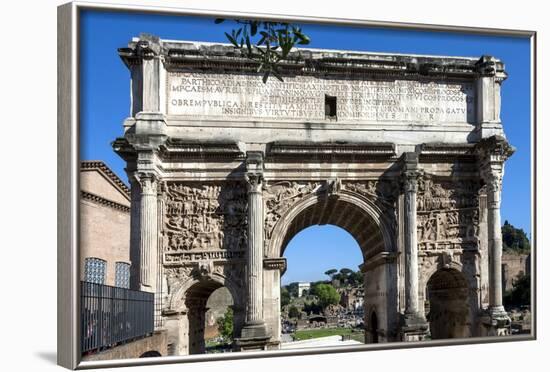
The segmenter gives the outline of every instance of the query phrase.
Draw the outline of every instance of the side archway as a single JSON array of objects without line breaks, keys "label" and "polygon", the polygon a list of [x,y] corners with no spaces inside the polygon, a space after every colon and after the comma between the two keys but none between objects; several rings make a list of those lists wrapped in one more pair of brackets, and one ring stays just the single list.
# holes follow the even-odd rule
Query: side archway
[{"label": "side archway", "polygon": [[377,314],[375,308],[372,308],[365,316],[366,321],[365,325],[366,329],[366,336],[365,343],[379,343],[379,323]]},{"label": "side archway", "polygon": [[223,275],[216,273],[206,275],[198,275],[192,276],[181,284],[174,292],[171,297],[168,313],[173,314],[166,322],[168,331],[169,349],[175,355],[200,354],[205,353],[206,349],[205,338],[205,329],[207,306],[207,302],[212,293],[220,288],[225,287],[231,295],[233,303],[231,307],[233,311],[233,336],[239,335],[244,323],[244,306],[243,302],[245,298],[242,287],[238,285]]},{"label": "side archway", "polygon": [[430,278],[427,283],[426,291],[427,303],[427,319],[429,323],[431,338],[436,339],[463,338],[471,336],[471,327],[469,303],[469,288],[468,283],[463,273],[453,268],[443,268],[436,271]]},{"label": "side archway", "polygon": [[152,351],[148,351],[140,355],[139,358],[159,357],[162,356],[158,351],[150,350]]}]

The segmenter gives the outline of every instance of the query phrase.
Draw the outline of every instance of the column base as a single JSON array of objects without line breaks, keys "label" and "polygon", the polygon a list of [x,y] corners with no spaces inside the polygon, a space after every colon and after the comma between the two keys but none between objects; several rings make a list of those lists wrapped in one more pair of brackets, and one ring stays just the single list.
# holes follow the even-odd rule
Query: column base
[{"label": "column base", "polygon": [[426,320],[421,314],[417,313],[410,313],[408,314],[403,314],[401,318],[401,328],[400,326],[401,341],[407,342],[414,341],[422,341],[426,339],[429,334],[429,324]]},{"label": "column base", "polygon": [[491,307],[485,311],[481,318],[481,322],[484,328],[486,336],[506,336],[511,334],[511,320],[503,306],[494,306],[496,307]]},{"label": "column base", "polygon": [[268,334],[266,326],[264,322],[251,322],[246,324],[242,329],[241,333],[241,337],[234,340],[234,349],[237,351],[266,350],[268,346],[270,335]]}]

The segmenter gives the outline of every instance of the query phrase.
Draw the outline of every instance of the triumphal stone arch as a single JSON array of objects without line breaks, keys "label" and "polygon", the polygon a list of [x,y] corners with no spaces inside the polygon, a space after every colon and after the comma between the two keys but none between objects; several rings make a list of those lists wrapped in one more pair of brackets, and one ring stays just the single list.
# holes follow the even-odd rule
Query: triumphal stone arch
[{"label": "triumphal stone arch", "polygon": [[380,54],[308,49],[295,50],[282,67],[283,82],[271,77],[265,85],[256,71],[257,66],[229,45],[163,40],[143,34],[118,51],[131,74],[131,115],[124,123],[124,133],[113,144],[115,150],[126,162],[131,188],[131,242],[133,287],[156,293],[155,314],[156,327],[167,331],[172,355],[204,352],[204,317],[208,296],[219,287],[226,287],[233,297],[235,350],[278,349],[280,342],[280,277],[286,266],[284,251],[292,237],[307,226],[331,223],[346,230],[357,240],[363,255],[365,332],[366,342],[386,342],[506,334],[510,323],[502,305],[500,199],[504,163],[514,150],[506,141],[500,119],[500,88],[506,77],[503,63],[492,56],[475,58]]}]

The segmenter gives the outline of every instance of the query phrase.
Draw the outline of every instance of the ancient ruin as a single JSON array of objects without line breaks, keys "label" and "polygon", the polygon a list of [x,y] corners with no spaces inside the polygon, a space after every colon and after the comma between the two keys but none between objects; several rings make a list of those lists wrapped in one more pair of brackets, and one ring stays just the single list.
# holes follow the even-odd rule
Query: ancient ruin
[{"label": "ancient ruin", "polygon": [[286,264],[283,254],[290,239],[301,230],[315,224],[332,224],[347,230],[357,241],[363,254],[365,334],[367,342],[387,342],[464,337],[507,334],[511,322],[502,305],[500,196],[505,161],[514,151],[506,141],[500,118],[500,88],[506,77],[503,63],[494,57],[471,58],[381,54],[308,49],[294,50],[282,69],[283,82],[273,78],[264,84],[254,64],[229,45],[163,40],[143,34],[118,51],[131,74],[131,113],[113,147],[126,162],[131,188],[131,252],[133,288],[154,292],[156,327],[167,331],[170,355],[203,353],[206,300],[215,289],[226,286],[233,298],[235,350],[278,349],[280,342],[280,275]]}]

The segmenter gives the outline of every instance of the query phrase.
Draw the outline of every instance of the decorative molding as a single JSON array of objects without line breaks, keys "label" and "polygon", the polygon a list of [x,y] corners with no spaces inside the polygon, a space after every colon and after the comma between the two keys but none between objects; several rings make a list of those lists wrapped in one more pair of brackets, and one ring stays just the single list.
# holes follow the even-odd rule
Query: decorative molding
[{"label": "decorative molding", "polygon": [[372,256],[365,258],[364,263],[359,266],[360,271],[364,273],[373,269],[383,264],[395,262],[398,254],[394,252],[380,252]]},{"label": "decorative molding", "polygon": [[92,161],[81,161],[80,168],[80,172],[85,171],[96,170],[103,174],[107,179],[111,181],[122,194],[130,201],[130,190],[122,180],[102,161],[98,160],[94,160]]},{"label": "decorative molding", "polygon": [[500,164],[504,163],[516,150],[513,146],[511,146],[505,138],[501,136],[494,135],[490,137],[482,139],[476,146],[475,149],[481,163],[482,167],[495,163]]},{"label": "decorative molding", "polygon": [[126,213],[130,214],[130,207],[124,205],[104,198],[95,194],[85,191],[81,191],[81,199],[90,201],[100,205],[108,207]]},{"label": "decorative molding", "polygon": [[202,159],[207,158],[221,158],[244,159],[244,154],[235,142],[199,142],[173,138],[169,138],[164,144],[160,145],[158,155],[163,159],[194,159],[198,158]]},{"label": "decorative molding", "polygon": [[500,84],[503,81],[507,78],[507,74],[504,70],[504,64],[499,60],[494,57],[487,55],[483,55],[475,64],[475,69],[480,77],[495,77]]},{"label": "decorative molding", "polygon": [[328,142],[320,143],[298,142],[275,142],[270,144],[268,152],[268,156],[287,157],[298,157],[302,158],[312,157],[319,158],[336,157],[357,158],[362,160],[376,158],[389,158],[396,155],[395,148],[395,144],[391,143],[340,143]]},{"label": "decorative molding", "polygon": [[[504,64],[493,57],[484,56],[480,59],[455,57],[384,55],[373,53],[300,48],[290,52],[288,58],[281,66],[281,72],[306,75],[322,75],[371,74],[372,78],[381,77],[395,77],[420,78],[424,77],[467,78],[474,79],[483,76],[505,76]],[[138,65],[142,59],[157,57],[156,46],[161,48],[160,54],[167,69],[190,68],[197,70],[216,69],[227,71],[257,72],[257,64],[231,45],[223,43],[206,43],[186,41],[179,42],[162,40],[152,42],[149,35],[141,35],[139,39],[135,39],[125,48],[119,49],[119,55],[127,65]]]},{"label": "decorative molding", "polygon": [[277,270],[281,271],[281,275],[284,274],[287,268],[287,262],[286,258],[282,257],[278,258],[264,258],[263,261],[263,265],[264,269],[271,270]]},{"label": "decorative molding", "polygon": [[152,59],[158,56],[160,51],[160,42],[158,37],[146,34],[141,34],[138,40],[135,39],[129,43],[128,47],[118,49],[119,56],[128,67],[139,65],[145,60]]},{"label": "decorative molding", "polygon": [[433,161],[437,162],[448,161],[454,161],[458,159],[462,161],[468,161],[476,162],[475,145],[473,144],[457,144],[435,143],[424,143],[418,147],[420,161]]}]

